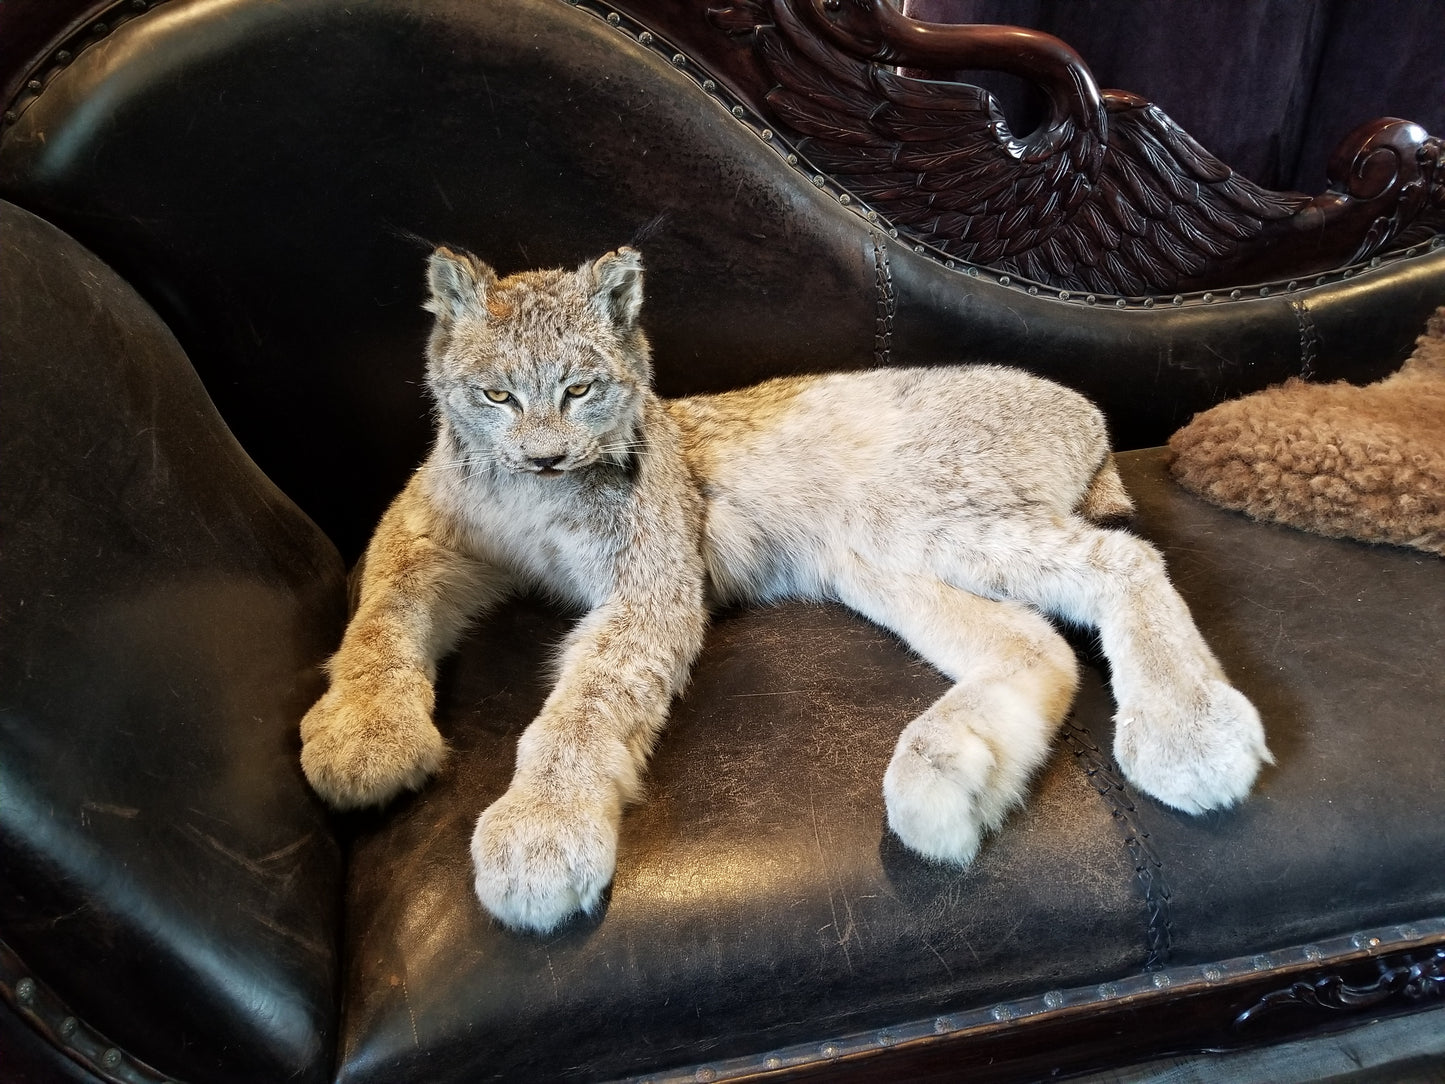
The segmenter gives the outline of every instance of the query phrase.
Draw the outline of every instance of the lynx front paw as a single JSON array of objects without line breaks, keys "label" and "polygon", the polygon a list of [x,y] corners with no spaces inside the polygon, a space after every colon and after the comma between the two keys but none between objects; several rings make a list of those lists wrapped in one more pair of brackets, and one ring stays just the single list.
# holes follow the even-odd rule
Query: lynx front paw
[{"label": "lynx front paw", "polygon": [[995,749],[967,724],[929,712],[913,721],[903,732],[884,778],[883,789],[890,827],[911,850],[931,859],[965,865],[974,858],[984,833],[998,825],[1016,796],[1004,793]]},{"label": "lynx front paw", "polygon": [[609,811],[607,802],[562,805],[514,786],[480,816],[472,841],[476,892],[482,905],[506,926],[545,934],[578,911],[594,911],[615,870],[618,814]]},{"label": "lynx front paw", "polygon": [[1207,681],[1189,698],[1121,709],[1116,720],[1115,757],[1128,780],[1144,792],[1184,812],[1195,814],[1236,804],[1248,794],[1262,764],[1273,763],[1257,711],[1245,696],[1223,681]]},{"label": "lynx front paw", "polygon": [[301,721],[303,771],[314,789],[333,807],[344,810],[385,803],[404,789],[416,789],[438,768],[445,755],[445,745],[431,718],[434,691],[423,673],[391,680],[381,689],[362,691],[347,683],[335,683]]}]

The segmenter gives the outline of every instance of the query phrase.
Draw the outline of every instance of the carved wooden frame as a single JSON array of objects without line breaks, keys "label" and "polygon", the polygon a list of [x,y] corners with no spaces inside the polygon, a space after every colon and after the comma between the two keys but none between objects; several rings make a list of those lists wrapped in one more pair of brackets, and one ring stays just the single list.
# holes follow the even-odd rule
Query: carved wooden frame
[{"label": "carved wooden frame", "polygon": [[[925,23],[905,17],[887,0],[621,0],[645,45],[665,33],[741,103],[733,112],[756,116],[822,184],[836,185],[874,220],[924,252],[1058,290],[1134,298],[1313,278],[1445,234],[1445,173],[1441,140],[1407,120],[1383,117],[1346,135],[1329,161],[1327,190],[1315,196],[1267,190],[1236,173],[1201,146],[1154,104],[1127,92],[1100,89],[1079,54],[1052,35],[1016,27]],[[1014,134],[987,89],[941,77],[935,81],[900,74],[898,66],[942,72],[987,69],[1008,72],[1038,85],[1049,101],[1048,117],[1034,133]]]}]

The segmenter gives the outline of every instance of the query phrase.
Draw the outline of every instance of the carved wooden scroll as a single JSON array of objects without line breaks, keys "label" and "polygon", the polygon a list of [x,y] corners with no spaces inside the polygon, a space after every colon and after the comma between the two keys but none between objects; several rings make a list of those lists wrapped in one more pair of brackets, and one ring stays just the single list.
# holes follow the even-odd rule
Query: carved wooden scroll
[{"label": "carved wooden scroll", "polygon": [[1346,1014],[1386,1006],[1393,1002],[1413,1005],[1445,996],[1445,947],[1402,956],[1396,961],[1377,960],[1378,974],[1370,981],[1353,985],[1339,972],[1325,972],[1266,994],[1237,1016],[1234,1025],[1235,1031],[1242,1031],[1282,1009],[1299,1009]]},{"label": "carved wooden scroll", "polygon": [[[1317,196],[1267,190],[1240,176],[1198,144],[1159,108],[1130,93],[1100,90],[1079,55],[1051,35],[1014,27],[923,23],[903,16],[886,0],[737,0],[707,11],[712,27],[749,43],[772,86],[752,95],[755,107],[818,169],[829,174],[912,239],[947,255],[1056,287],[1122,295],[1153,294],[1312,276],[1445,231],[1445,171],[1440,140],[1410,122],[1387,117],[1348,135],[1330,161],[1328,190]],[[1025,137],[1013,133],[990,93],[979,86],[899,75],[896,66],[935,71],[990,69],[1017,75],[1041,87],[1050,104],[1044,124]]]}]

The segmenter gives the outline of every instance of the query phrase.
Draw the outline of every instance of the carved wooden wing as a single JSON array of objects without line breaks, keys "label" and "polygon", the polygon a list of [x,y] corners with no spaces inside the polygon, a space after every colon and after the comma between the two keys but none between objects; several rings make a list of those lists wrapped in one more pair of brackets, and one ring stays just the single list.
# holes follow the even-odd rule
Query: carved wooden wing
[{"label": "carved wooden wing", "polygon": [[[711,12],[714,24],[751,38],[774,84],[762,106],[819,170],[832,175],[912,239],[952,256],[1052,286],[1104,293],[1137,295],[1303,275],[1339,266],[1445,227],[1445,174],[1440,165],[1440,142],[1406,121],[1382,120],[1355,133],[1334,156],[1331,190],[1317,197],[1265,189],[1236,173],[1193,140],[1159,108],[1132,94],[1099,90],[1086,66],[1068,46],[1049,35],[1012,27],[927,24],[905,18],[885,0],[745,0]],[[1048,116],[1034,133],[1014,134],[990,93],[979,86],[900,75],[896,65],[935,70],[990,69],[1012,72],[1041,86],[1049,101]]]}]

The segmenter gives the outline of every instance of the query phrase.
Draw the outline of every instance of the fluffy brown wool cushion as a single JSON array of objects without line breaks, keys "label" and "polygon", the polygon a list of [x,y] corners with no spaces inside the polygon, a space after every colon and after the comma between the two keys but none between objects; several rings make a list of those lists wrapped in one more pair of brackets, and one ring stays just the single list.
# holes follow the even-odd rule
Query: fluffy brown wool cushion
[{"label": "fluffy brown wool cushion", "polygon": [[1364,388],[1341,382],[1316,386],[1297,378],[1198,414],[1169,440],[1172,473],[1184,488],[1218,505],[1328,536],[1393,543],[1445,555],[1445,309],[1434,312],[1411,357],[1397,373]]}]

